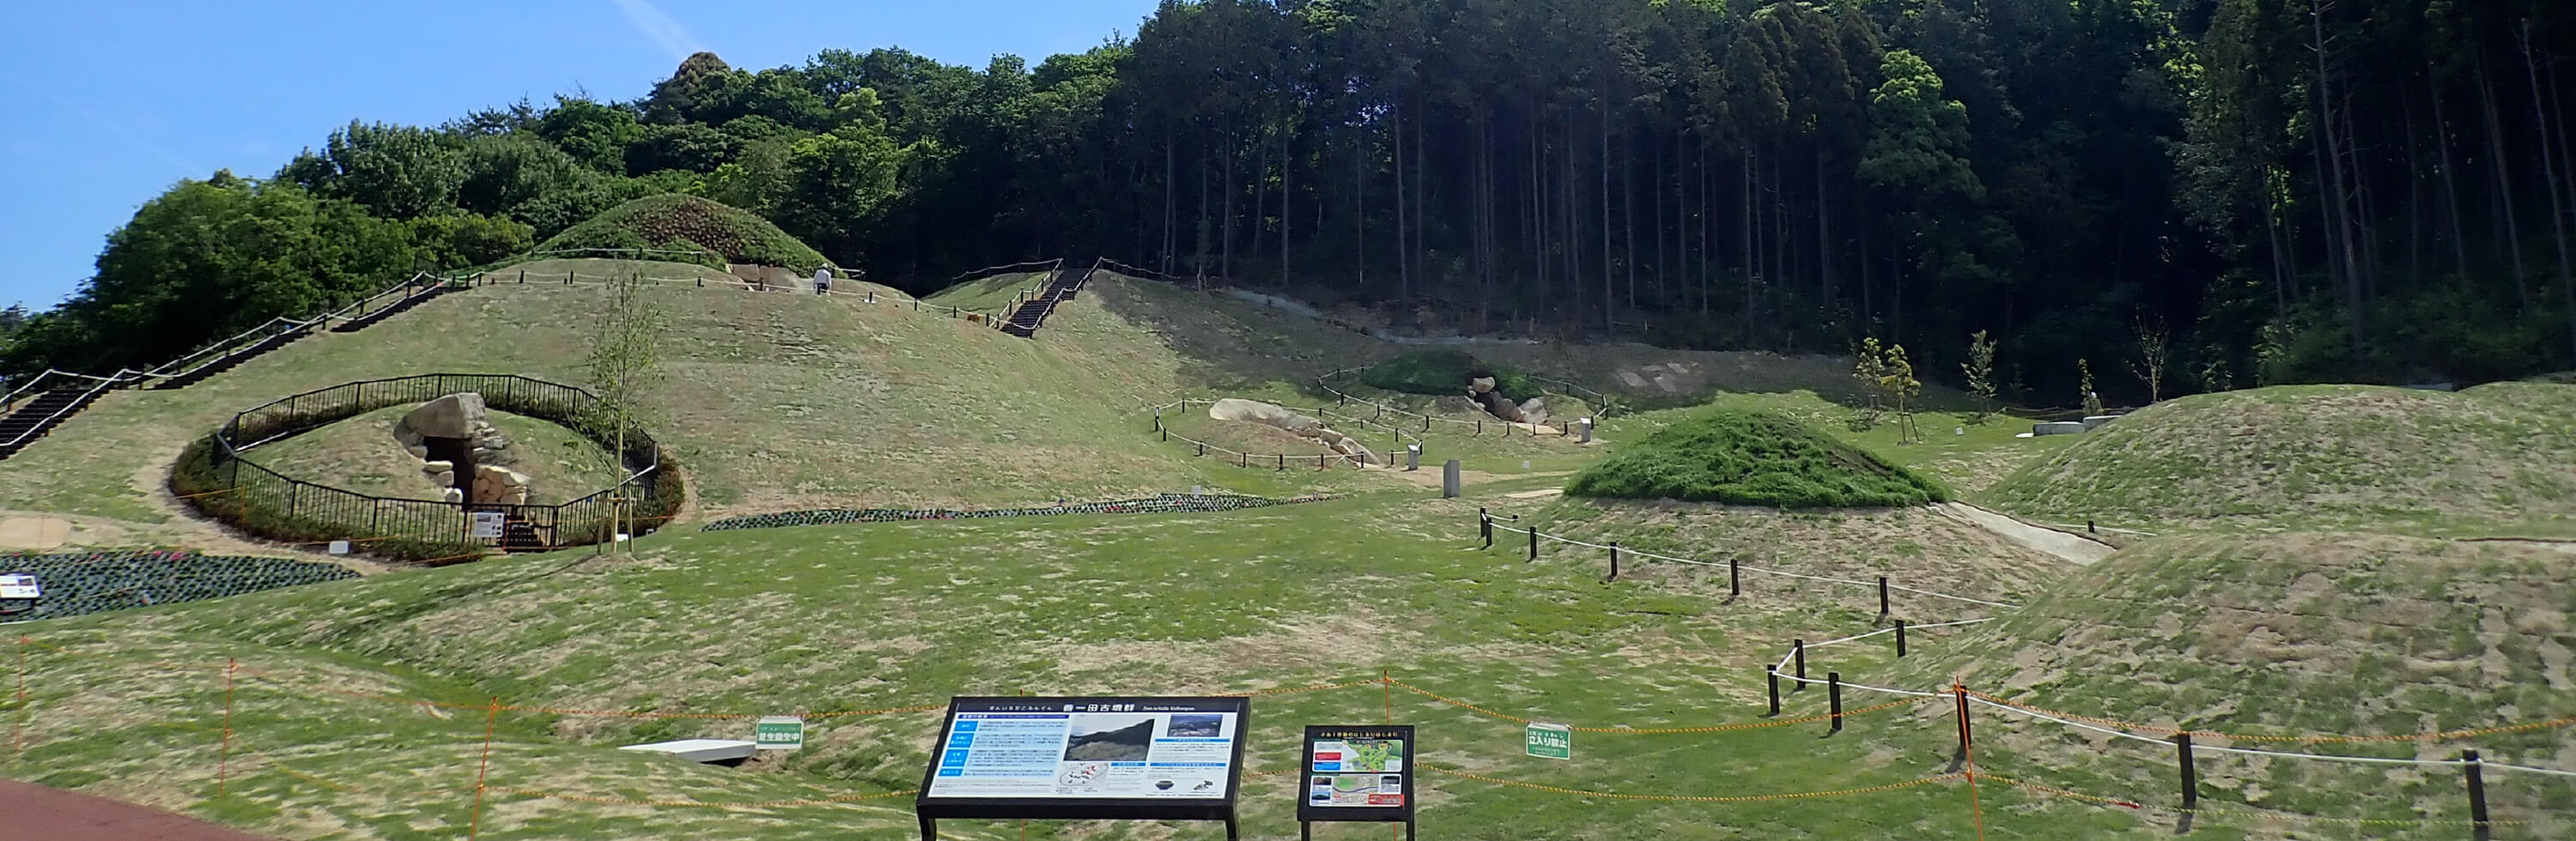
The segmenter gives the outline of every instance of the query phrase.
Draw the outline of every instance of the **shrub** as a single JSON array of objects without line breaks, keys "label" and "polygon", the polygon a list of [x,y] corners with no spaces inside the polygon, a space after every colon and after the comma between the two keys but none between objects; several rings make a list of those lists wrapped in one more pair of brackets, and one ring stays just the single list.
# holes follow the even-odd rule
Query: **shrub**
[{"label": "shrub", "polygon": [[753,213],[694,196],[667,193],[634,199],[610,208],[546,240],[538,250],[695,247],[719,253],[725,262],[783,266],[807,273],[829,263],[822,255]]},{"label": "shrub", "polygon": [[1577,474],[1565,487],[1568,495],[1605,498],[1664,499],[1794,508],[1848,508],[1922,505],[1950,498],[1948,490],[1937,482],[1845,444],[1801,422],[1767,412],[1717,408],[1688,416],[1636,443],[1623,446],[1609,458]]},{"label": "shrub", "polygon": [[1524,373],[1487,363],[1467,353],[1453,350],[1433,350],[1406,354],[1372,366],[1360,377],[1363,383],[1372,387],[1408,393],[1444,396],[1463,395],[1470,379],[1489,376],[1496,379],[1496,390],[1506,398],[1516,402],[1540,396],[1543,390]]}]

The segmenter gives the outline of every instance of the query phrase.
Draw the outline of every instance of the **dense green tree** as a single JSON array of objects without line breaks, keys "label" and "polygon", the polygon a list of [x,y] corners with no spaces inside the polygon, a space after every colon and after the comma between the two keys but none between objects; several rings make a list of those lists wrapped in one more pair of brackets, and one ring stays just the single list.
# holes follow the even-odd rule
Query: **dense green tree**
[{"label": "dense green tree", "polygon": [[382,216],[405,218],[452,209],[466,175],[462,150],[435,131],[413,127],[353,122],[331,134],[321,152],[306,150],[286,166],[281,174],[319,196],[351,200]]}]

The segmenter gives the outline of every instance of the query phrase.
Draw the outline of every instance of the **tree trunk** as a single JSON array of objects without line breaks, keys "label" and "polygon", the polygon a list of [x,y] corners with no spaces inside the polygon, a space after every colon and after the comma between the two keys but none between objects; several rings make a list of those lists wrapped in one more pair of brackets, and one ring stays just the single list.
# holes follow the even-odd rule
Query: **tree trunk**
[{"label": "tree trunk", "polygon": [[[2552,229],[2558,256],[2558,275],[2571,331],[2571,342],[2576,342],[2576,279],[2571,279],[2570,256],[2565,213],[2553,150],[2563,151],[2563,136],[2553,143],[2552,119],[2548,109],[2549,101],[2542,93],[2539,70],[2530,41],[2530,23],[2526,18],[2517,34],[2524,55],[2536,126],[2540,133],[2540,149],[2544,175],[2550,198]],[[2576,166],[2576,161],[2569,161],[2570,166]]]},{"label": "tree trunk", "polygon": [[2335,132],[2339,124],[2323,35],[2323,0],[2311,0],[2311,35],[2317,78],[2318,104],[2322,114],[2320,125],[2329,165],[2327,171],[2331,180],[2329,224],[2332,241],[2339,246],[2343,269],[2350,348],[2356,360],[2361,356],[2365,342],[2357,246],[2348,220],[2352,204],[2347,192],[2342,149]]},{"label": "tree trunk", "polygon": [[1256,167],[1250,174],[1256,185],[1256,202],[1251,223],[1253,235],[1248,254],[1248,264],[1255,266],[1266,248],[1268,227],[1267,180],[1270,148],[1268,140],[1273,128],[1265,122],[1255,140],[1257,149]]},{"label": "tree trunk", "polygon": [[1744,260],[1737,270],[1744,292],[1744,297],[1739,344],[1744,350],[1753,348],[1758,277],[1756,257],[1758,250],[1756,246],[1755,177],[1757,170],[1752,143],[1746,142],[1742,150],[1743,204],[1742,213]]},{"label": "tree trunk", "polygon": [[1354,190],[1353,195],[1356,242],[1354,266],[1355,274],[1354,286],[1365,293],[1367,287],[1365,274],[1367,261],[1366,244],[1365,166],[1368,158],[1368,131],[1364,123],[1356,127],[1354,147]]},{"label": "tree trunk", "polygon": [[2410,288],[2419,289],[2425,288],[2423,281],[2423,248],[2424,228],[2421,210],[2423,191],[2423,169],[2420,159],[2420,142],[2412,97],[2401,92],[2400,96],[2406,142],[2406,149],[2408,194],[2405,202],[2409,233],[2408,246]]},{"label": "tree trunk", "polygon": [[1627,280],[1626,305],[1633,314],[1637,308],[1637,271],[1638,265],[1634,232],[1636,213],[1635,209],[1634,180],[1635,169],[1633,160],[1634,144],[1632,135],[1627,145],[1630,159],[1621,168],[1621,215],[1623,231],[1624,265]]},{"label": "tree trunk", "polygon": [[1825,155],[1820,146],[1815,153],[1815,184],[1819,293],[1818,306],[1829,313],[1834,299],[1834,280],[1832,273],[1831,242],[1829,228],[1829,204],[1826,187]]},{"label": "tree trunk", "polygon": [[1199,218],[1195,233],[1195,250],[1192,269],[1193,276],[1203,281],[1206,274],[1204,270],[1204,259],[1207,255],[1210,226],[1208,217],[1212,204],[1209,197],[1210,183],[1210,169],[1207,159],[1205,126],[1200,126],[1198,133],[1200,152],[1197,166],[1200,184],[1198,208]]},{"label": "tree trunk", "polygon": [[1281,284],[1282,288],[1289,286],[1292,280],[1290,272],[1290,250],[1293,213],[1293,159],[1291,143],[1296,131],[1293,122],[1282,129],[1281,136],[1281,147],[1282,185],[1280,209],[1281,235],[1279,240]]},{"label": "tree trunk", "polygon": [[2428,70],[2427,77],[2434,118],[2437,143],[2438,166],[2442,181],[2449,223],[2450,240],[2454,253],[2454,270],[2465,276],[2469,270],[2465,249],[2466,232],[2463,227],[2451,149],[2448,142],[2449,126],[2443,104],[2442,91],[2438,76]]},{"label": "tree trunk", "polygon": [[2475,60],[2480,82],[2479,87],[2488,130],[2489,147],[2497,184],[2498,215],[2505,238],[2504,247],[2510,257],[2517,294],[2524,310],[2528,311],[2532,303],[2519,235],[2511,173],[2503,142],[2503,130],[2482,47]]},{"label": "tree trunk", "polygon": [[1400,88],[1396,91],[1391,123],[1396,186],[1394,192],[1397,219],[1396,234],[1396,248],[1399,264],[1399,300],[1409,300],[1413,294],[1413,269],[1406,246],[1408,209],[1405,193],[1404,124],[1403,92]]},{"label": "tree trunk", "polygon": [[1653,144],[1654,164],[1655,169],[1650,181],[1655,193],[1653,201],[1655,216],[1654,226],[1656,267],[1655,272],[1655,296],[1661,309],[1668,306],[1669,265],[1667,261],[1666,238],[1667,225],[1662,187],[1666,182],[1662,138],[1656,137]]},{"label": "tree trunk", "polygon": [[1239,136],[1230,124],[1224,151],[1225,159],[1225,173],[1222,181],[1225,191],[1221,224],[1222,230],[1220,245],[1220,278],[1232,278],[1231,259],[1232,238],[1236,217],[1233,211],[1234,203],[1239,192],[1239,182],[1234,180],[1235,161],[1239,147]]}]

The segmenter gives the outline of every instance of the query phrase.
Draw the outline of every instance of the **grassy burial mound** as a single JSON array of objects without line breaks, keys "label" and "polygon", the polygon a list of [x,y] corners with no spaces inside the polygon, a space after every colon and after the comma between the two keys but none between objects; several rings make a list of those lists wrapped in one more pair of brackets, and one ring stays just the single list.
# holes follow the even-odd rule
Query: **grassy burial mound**
[{"label": "grassy burial mound", "polygon": [[1946,500],[1950,493],[1938,482],[1839,441],[1816,428],[1772,413],[1745,409],[1711,409],[1692,413],[1634,443],[1622,445],[1608,458],[1576,474],[1565,488],[1570,496],[1630,499],[1662,499],[1788,508],[1843,508],[1911,506]]},{"label": "grassy burial mound", "polygon": [[1406,354],[1371,366],[1360,376],[1363,384],[1391,391],[1436,396],[1455,396],[1465,393],[1470,380],[1491,376],[1496,382],[1494,391],[1515,402],[1543,395],[1539,385],[1522,372],[1490,364],[1464,352],[1452,350],[1432,350]]},{"label": "grassy burial mound", "polygon": [[2025,516],[2124,523],[2403,528],[2435,531],[2496,530],[2576,534],[2576,450],[2576,386],[2499,382],[2456,394],[2356,386],[2279,387],[2182,398],[2149,408],[2081,436],[2082,440],[2042,461],[2024,466],[1988,491],[1991,502]]},{"label": "grassy burial mound", "polygon": [[721,262],[781,266],[807,273],[828,262],[823,256],[755,214],[706,199],[678,194],[664,194],[630,200],[563,231],[539,246],[540,251],[587,249],[703,249],[721,255]]},{"label": "grassy burial mound", "polygon": [[[411,457],[391,435],[392,428],[420,404],[403,404],[366,413],[290,437],[251,451],[247,457],[284,475],[363,494],[394,498],[437,499],[443,489],[422,472],[420,459]],[[492,409],[487,418],[512,444],[509,460],[495,463],[528,477],[529,504],[546,505],[564,502],[617,486],[626,476],[607,456],[608,449],[567,426],[537,418]]]},{"label": "grassy burial mound", "polygon": [[1039,289],[1052,273],[1045,271],[1011,271],[959,283],[922,298],[923,302],[976,311],[998,311],[1010,305],[1019,294]]},{"label": "grassy burial mound", "polygon": [[[2440,541],[2399,536],[2295,533],[2255,538],[2178,537],[2143,544],[2083,569],[1996,621],[1882,675],[1885,686],[1941,688],[1956,678],[1972,690],[2035,707],[2144,725],[2138,734],[2162,740],[2174,729],[2254,736],[2312,735],[2379,737],[2485,728],[2576,717],[2568,669],[2576,602],[2576,555],[2532,544]],[[2256,808],[2339,818],[2467,818],[2458,769],[2274,759],[2202,750],[2195,763],[2206,808]],[[2122,739],[1980,706],[1976,747],[1979,766],[1996,774],[2061,780],[2064,787],[2162,806],[2179,806],[2173,746]],[[2195,737],[2200,745],[2400,758],[2450,759],[2462,748],[2478,748],[2488,760],[2562,769],[2576,752],[2576,727],[2558,726],[2459,738],[2305,742]],[[2568,838],[2576,780],[2489,770],[2488,790],[2499,820],[2544,819],[2509,837]],[[2372,837],[2466,837],[2462,826],[2425,826]]]}]

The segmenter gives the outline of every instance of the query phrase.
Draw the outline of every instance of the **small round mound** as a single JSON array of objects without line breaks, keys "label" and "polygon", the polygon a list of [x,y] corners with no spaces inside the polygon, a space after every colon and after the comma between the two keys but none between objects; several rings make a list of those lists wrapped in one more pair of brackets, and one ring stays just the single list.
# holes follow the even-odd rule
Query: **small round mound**
[{"label": "small round mound", "polygon": [[1407,354],[1373,365],[1362,374],[1361,382],[1372,387],[1406,393],[1454,397],[1465,392],[1471,379],[1492,376],[1496,381],[1495,390],[1514,402],[1541,396],[1544,391],[1523,373],[1486,362],[1464,352],[1452,350],[1431,350]]},{"label": "small round mound", "polygon": [[721,256],[723,262],[778,266],[809,272],[829,262],[822,255],[755,214],[702,198],[677,194],[663,194],[630,200],[561,232],[540,245],[538,250],[666,248],[711,250]]},{"label": "small round mound", "polygon": [[1713,409],[1694,413],[1637,442],[1622,446],[1609,458],[1578,473],[1566,486],[1567,495],[1582,497],[1695,501],[1787,508],[1852,508],[1916,506],[1949,499],[1949,491],[1937,482],[1845,444],[1804,423],[1772,413],[1746,409]]},{"label": "small round mound", "polygon": [[2359,386],[2279,387],[2188,397],[2162,403],[2098,428],[2049,458],[2026,465],[1987,491],[1991,503],[2028,517],[2150,524],[2221,520],[2238,525],[2542,524],[2576,521],[2576,476],[2562,466],[2576,462],[2576,386],[2500,382],[2456,393]]},{"label": "small round mound", "polygon": [[[2165,538],[2125,550],[2058,582],[2024,606],[1956,637],[1926,644],[1876,685],[1931,689],[1953,684],[2031,707],[2162,728],[2260,736],[2390,736],[2482,728],[2576,716],[2576,696],[2566,692],[2566,643],[2576,569],[2565,553],[2534,544],[2448,541],[2380,535],[2288,533],[2252,538],[2212,536]],[[2365,818],[2460,817],[2458,773],[2398,766],[2269,760],[2204,751],[2195,758],[2206,796],[2295,813]],[[1980,707],[1978,761],[2088,792],[2172,792],[2172,748],[2128,740],[2103,741],[2087,732]],[[2576,752],[2576,728],[2556,727],[2444,741],[2235,742],[2236,746],[2330,754],[2448,758],[2464,747],[2481,748],[2488,759],[2559,768]],[[2574,789],[2532,775],[2495,775],[2489,798],[2518,818]],[[2526,837],[2568,837],[2562,812],[2556,830]]]}]

